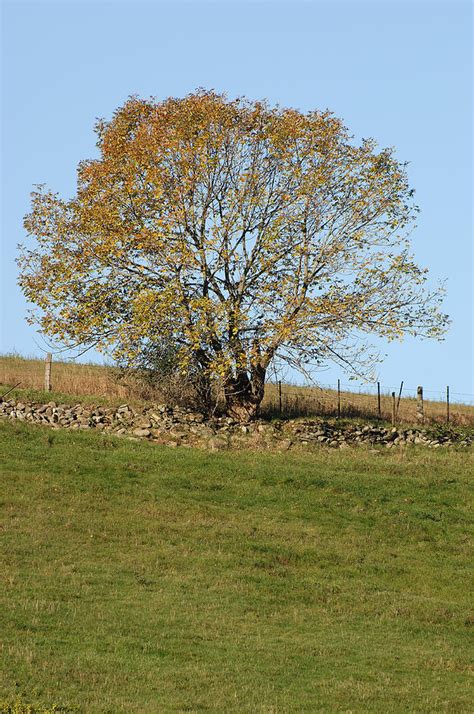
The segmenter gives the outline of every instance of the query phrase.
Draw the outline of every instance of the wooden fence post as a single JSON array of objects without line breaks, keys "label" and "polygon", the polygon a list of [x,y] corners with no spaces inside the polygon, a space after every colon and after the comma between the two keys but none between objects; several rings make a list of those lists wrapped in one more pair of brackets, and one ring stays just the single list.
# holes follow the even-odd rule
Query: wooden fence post
[{"label": "wooden fence post", "polygon": [[377,382],[377,392],[378,412],[378,417],[381,418],[381,399],[380,386],[380,382]]},{"label": "wooden fence post", "polygon": [[279,403],[279,413],[281,416],[282,412],[282,389],[281,382],[279,379],[278,383],[278,387]]},{"label": "wooden fence post", "polygon": [[396,414],[398,418],[398,416],[400,403],[403,386],[404,383],[402,379],[401,383],[398,398],[396,408]]},{"label": "wooden fence post", "polygon": [[423,388],[422,386],[418,386],[417,391],[417,420],[421,422],[422,423],[424,423],[424,416],[423,393]]},{"label": "wooden fence post", "polygon": [[341,398],[340,383],[340,379],[338,379],[338,383],[337,385],[338,391],[338,395],[337,414],[337,418],[339,419],[341,415]]},{"label": "wooden fence post", "polygon": [[45,363],[45,371],[44,390],[50,393],[51,389],[51,373],[52,357],[52,353],[47,353]]},{"label": "wooden fence post", "polygon": [[395,426],[396,420],[396,393],[394,392],[392,392],[392,425]]},{"label": "wooden fence post", "polygon": [[446,389],[446,422],[449,423],[450,419],[450,399],[449,386],[447,386]]}]

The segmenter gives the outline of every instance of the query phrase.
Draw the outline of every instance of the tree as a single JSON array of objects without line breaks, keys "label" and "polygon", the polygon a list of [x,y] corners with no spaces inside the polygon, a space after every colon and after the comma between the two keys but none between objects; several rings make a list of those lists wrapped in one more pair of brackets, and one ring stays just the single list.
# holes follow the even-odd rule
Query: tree
[{"label": "tree", "polygon": [[160,101],[131,98],[108,120],[96,124],[100,157],[79,164],[77,196],[67,201],[40,186],[32,195],[32,209],[24,223],[29,234],[37,239],[35,248],[23,248],[20,260],[20,283],[27,298],[40,308],[30,319],[38,321],[43,332],[64,343],[96,347],[132,364],[156,339],[175,342],[182,367],[196,361],[207,375],[221,379],[229,414],[244,421],[257,415],[269,366],[279,360],[304,371],[332,359],[360,374],[373,360],[360,338],[367,332],[393,340],[409,333],[439,338],[447,326],[447,317],[439,312],[440,291],[425,288],[426,272],[413,262],[407,237],[417,212],[404,168],[387,148],[378,152],[372,139],[355,146],[342,122],[329,112],[289,110],[200,90],[184,98]]}]

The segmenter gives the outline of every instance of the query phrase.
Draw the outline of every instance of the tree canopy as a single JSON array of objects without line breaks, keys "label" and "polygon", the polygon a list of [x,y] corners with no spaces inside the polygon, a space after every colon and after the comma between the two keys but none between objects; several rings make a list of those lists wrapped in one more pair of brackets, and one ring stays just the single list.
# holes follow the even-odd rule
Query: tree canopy
[{"label": "tree canopy", "polygon": [[264,101],[232,100],[214,92],[200,90],[181,99],[147,100],[132,97],[107,121],[97,121],[99,157],[79,164],[77,194],[68,201],[41,186],[32,194],[32,208],[24,223],[35,244],[23,248],[20,258],[20,283],[28,299],[40,308],[31,315],[45,334],[69,345],[93,346],[131,364],[151,345],[162,340],[175,343],[181,367],[197,363],[210,378],[218,378],[223,386],[229,413],[243,419],[257,414],[269,366],[281,362],[305,371],[332,359],[361,374],[373,360],[362,337],[369,333],[392,340],[407,334],[440,338],[448,321],[440,311],[441,290],[428,291],[426,270],[414,263],[408,239],[417,211],[404,167],[389,149],[378,150],[373,139],[355,145],[343,123],[331,113],[274,107]]}]

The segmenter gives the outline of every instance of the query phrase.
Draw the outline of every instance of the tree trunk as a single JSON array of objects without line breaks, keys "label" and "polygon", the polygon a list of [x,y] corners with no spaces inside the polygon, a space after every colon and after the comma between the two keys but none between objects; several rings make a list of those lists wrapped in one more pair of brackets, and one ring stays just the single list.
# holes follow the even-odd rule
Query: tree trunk
[{"label": "tree trunk", "polygon": [[258,417],[260,405],[264,395],[266,369],[260,366],[256,366],[251,369],[250,377],[246,371],[240,371],[227,379],[224,390],[227,415],[240,422],[248,422]]}]

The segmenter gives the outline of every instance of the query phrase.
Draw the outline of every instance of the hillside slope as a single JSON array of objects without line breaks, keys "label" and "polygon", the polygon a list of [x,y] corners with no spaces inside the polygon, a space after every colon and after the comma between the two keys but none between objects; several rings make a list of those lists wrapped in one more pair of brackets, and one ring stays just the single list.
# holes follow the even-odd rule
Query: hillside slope
[{"label": "hillside slope", "polygon": [[469,454],[459,452],[391,451],[378,455],[363,451],[323,451],[317,455],[212,453],[131,442],[91,432],[49,431],[40,427],[0,423],[0,445],[3,468],[0,484],[3,515],[0,621],[2,635],[0,701],[62,706],[64,711],[101,712],[159,712],[176,711],[251,712],[351,711],[355,712],[468,711],[472,693],[468,688],[470,612],[466,585],[469,569]]}]

